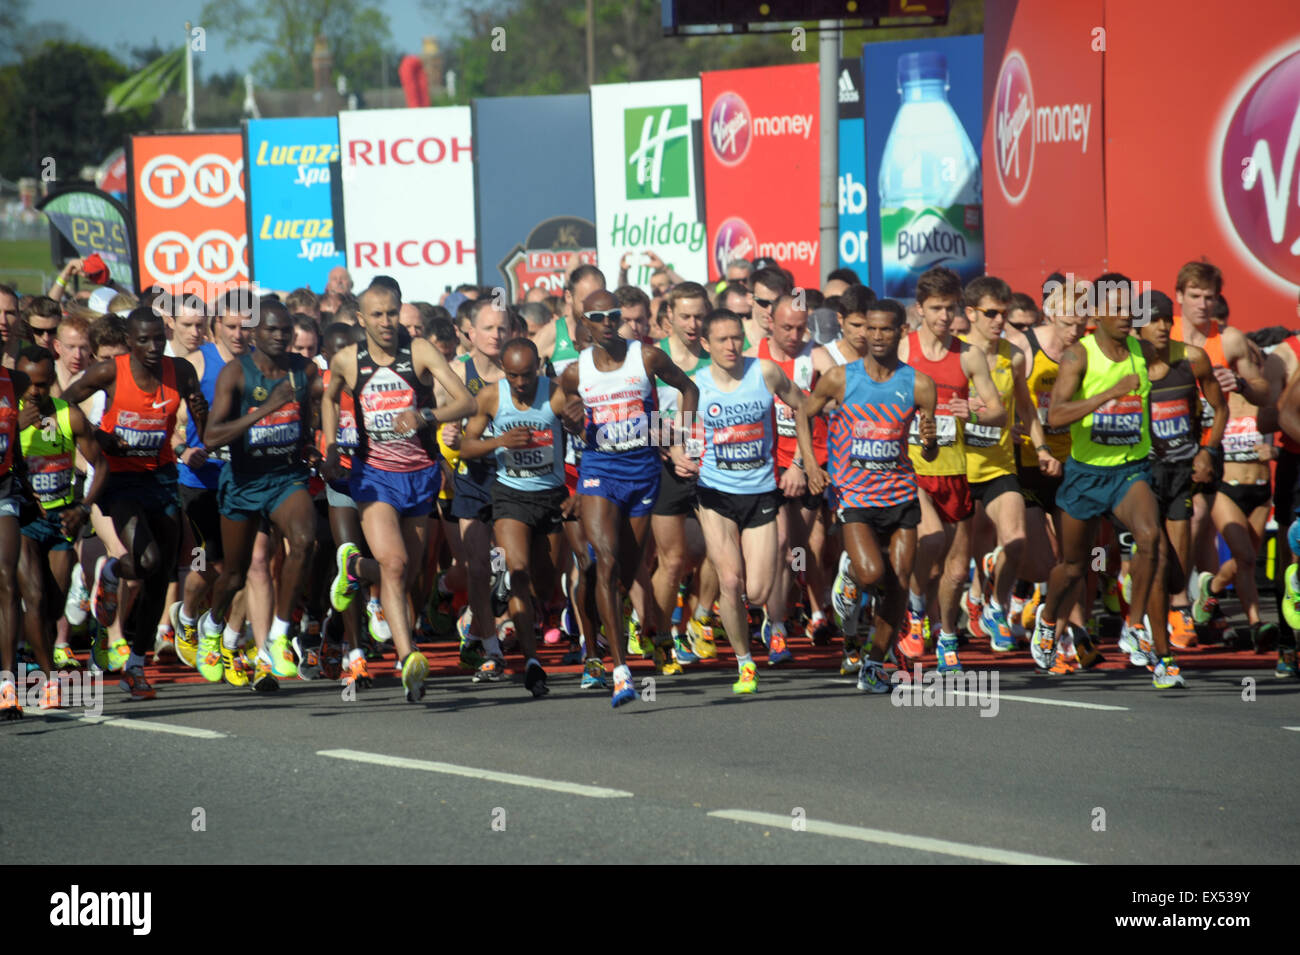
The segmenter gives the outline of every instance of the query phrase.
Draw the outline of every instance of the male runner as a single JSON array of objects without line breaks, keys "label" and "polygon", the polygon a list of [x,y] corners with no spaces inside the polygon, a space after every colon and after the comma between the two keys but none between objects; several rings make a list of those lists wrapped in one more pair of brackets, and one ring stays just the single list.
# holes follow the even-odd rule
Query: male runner
[{"label": "male runner", "polygon": [[55,397],[61,397],[63,391],[93,360],[89,342],[90,325],[88,320],[79,315],[68,315],[60,321],[54,343],[56,382],[53,393]]},{"label": "male runner", "polygon": [[[19,521],[22,510],[31,503],[29,494],[20,481],[26,471],[19,438],[20,433],[40,420],[39,410],[33,404],[21,409],[18,396],[27,391],[27,381],[23,374],[0,366],[0,720],[20,719],[23,714],[13,677],[16,672],[16,654],[20,598],[17,577],[21,538]],[[8,318],[4,296],[11,295],[16,314],[17,298],[7,287],[0,286],[0,333],[8,335]]]},{"label": "male runner", "polygon": [[289,642],[290,619],[302,589],[315,546],[315,513],[307,483],[310,475],[304,453],[317,457],[312,446],[312,407],[323,389],[314,363],[290,351],[295,322],[281,302],[263,298],[253,331],[254,352],[241,354],[221,369],[202,441],[211,449],[229,446],[230,462],[220,473],[217,498],[221,519],[223,568],[213,587],[211,608],[199,621],[198,670],[210,682],[217,682],[234,669],[243,620],[227,618],[235,596],[242,587],[262,520],[270,521],[288,544],[276,591],[275,612],[268,641],[257,653],[254,688],[265,692],[279,688],[277,680],[297,676],[297,668]]},{"label": "male runner", "polygon": [[139,582],[140,589],[122,630],[133,646],[120,685],[136,700],[153,698],[156,694],[144,676],[145,655],[154,647],[156,625],[161,617],[168,582],[173,575],[179,538],[176,462],[170,441],[182,399],[199,425],[206,425],[207,404],[192,365],[184,359],[164,357],[166,342],[163,320],[149,307],[134,308],[125,320],[130,353],[92,365],[62,396],[70,404],[77,404],[103,390],[108,401],[96,435],[111,471],[99,500],[126,552],[122,557],[104,560],[94,596],[97,618],[106,627],[117,617],[118,579]]},{"label": "male runner", "polygon": [[[909,432],[919,433],[922,459],[932,461],[939,453],[935,421],[936,385],[927,375],[902,362],[898,353],[907,318],[901,305],[889,298],[870,303],[865,314],[853,312],[845,320],[845,331],[862,329],[863,359],[827,370],[798,411],[800,450],[808,467],[808,489],[817,494],[832,484],[838,495],[838,508],[848,560],[849,600],[859,606],[867,588],[875,591],[873,641],[867,656],[858,669],[858,690],[886,694],[891,688],[882,663],[903,622],[906,603],[904,588],[912,570],[921,515],[912,454],[908,448]],[[830,475],[815,463],[810,422],[833,401],[837,406],[829,427]],[[843,614],[850,627],[858,616],[857,607]]]},{"label": "male runner", "polygon": [[[335,353],[322,404],[322,431],[332,438],[322,476],[328,481],[342,478],[337,440],[342,391],[351,392],[357,411],[358,454],[353,455],[349,488],[361,514],[362,530],[374,556],[364,560],[355,544],[341,543],[337,552],[339,569],[330,597],[336,612],[345,612],[362,580],[378,588],[401,666],[406,701],[420,701],[429,664],[410,639],[413,616],[407,599],[424,556],[427,521],[441,482],[432,425],[465,418],[474,412],[474,402],[463,383],[436,348],[425,339],[413,339],[408,346],[398,344],[400,296],[390,288],[372,285],[361,296],[360,319],[367,341]],[[435,408],[432,389],[436,379],[453,399],[445,406]],[[349,655],[362,652],[354,646]]]},{"label": "male runner", "polygon": [[[803,393],[773,360],[744,356],[744,327],[739,315],[717,308],[706,315],[702,328],[712,362],[690,378],[699,389],[699,420],[703,428],[705,447],[699,478],[699,518],[706,546],[718,573],[722,622],[737,658],[739,677],[732,690],[739,695],[757,691],[757,670],[750,654],[746,598],[756,606],[767,602],[780,565],[786,564],[777,526],[777,514],[783,504],[771,464],[775,447],[774,399],[777,395],[796,415],[803,402]],[[776,617],[770,641],[769,665],[781,662],[774,654],[784,650],[784,615]],[[772,606],[784,606],[783,597]]]},{"label": "male runner", "polygon": [[[593,344],[560,376],[564,394],[580,398],[584,408],[585,447],[579,468],[582,527],[596,557],[596,605],[615,664],[613,707],[632,701],[636,695],[625,659],[627,636],[618,588],[629,589],[642,559],[647,525],[659,490],[661,467],[658,452],[651,442],[659,437],[652,425],[656,378],[680,391],[679,412],[682,420],[694,420],[699,390],[663,350],[623,339],[618,332],[622,320],[614,294],[599,290],[583,300],[583,323]],[[586,634],[586,672],[602,682],[604,669],[593,634]],[[679,477],[691,473],[695,467],[680,444],[673,443],[670,452]]]},{"label": "male runner", "polygon": [[1162,632],[1149,635],[1142,621],[1156,565],[1160,533],[1156,498],[1151,489],[1148,456],[1150,449],[1148,364],[1156,358],[1152,345],[1132,336],[1127,277],[1110,272],[1096,279],[1097,330],[1064,352],[1048,415],[1049,426],[1071,425],[1071,452],[1057,499],[1062,509],[1061,563],[1052,570],[1044,600],[1039,607],[1030,651],[1037,666],[1049,671],[1057,654],[1057,635],[1065,619],[1057,615],[1072,587],[1083,578],[1101,517],[1112,516],[1128,527],[1137,547],[1131,560],[1132,598],[1121,638],[1121,651],[1144,654],[1154,669],[1153,684],[1160,689],[1186,685]]}]

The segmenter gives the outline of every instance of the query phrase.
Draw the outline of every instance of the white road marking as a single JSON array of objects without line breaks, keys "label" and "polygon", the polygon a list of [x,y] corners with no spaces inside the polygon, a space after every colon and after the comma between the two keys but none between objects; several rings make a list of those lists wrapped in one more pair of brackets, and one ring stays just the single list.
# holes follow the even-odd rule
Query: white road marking
[{"label": "white road marking", "polygon": [[347,749],[319,750],[316,755],[365,763],[454,775],[513,785],[556,791],[593,798],[627,798],[635,795],[627,791],[494,771],[447,763],[399,757]]},{"label": "white road marking", "polygon": [[144,731],[165,733],[199,739],[213,739],[226,738],[227,734],[212,730],[130,718],[79,715],[75,712],[63,711],[47,711],[46,715],[88,723],[113,726]]},{"label": "white road marking", "polygon": [[[944,840],[808,819],[803,821],[804,831],[818,834],[927,852],[956,856],[986,862],[1019,865],[1080,865],[1072,861]],[[730,809],[709,812],[708,816],[788,830],[793,817],[769,813]]]},{"label": "white road marking", "polygon": [[1300,732],[1300,726],[1284,726],[1283,729],[1286,730]]},{"label": "white road marking", "polygon": [[[1129,707],[1063,700],[1059,700],[1016,695],[998,694],[993,697],[986,696],[982,699],[996,699],[1000,701],[1009,701],[1033,703],[1044,705],[1107,711],[1128,711]],[[980,699],[980,694],[966,691],[954,691],[951,695]],[[903,685],[900,689],[904,692],[918,692],[925,688],[912,685]],[[934,692],[947,696],[947,691],[937,686]]]}]

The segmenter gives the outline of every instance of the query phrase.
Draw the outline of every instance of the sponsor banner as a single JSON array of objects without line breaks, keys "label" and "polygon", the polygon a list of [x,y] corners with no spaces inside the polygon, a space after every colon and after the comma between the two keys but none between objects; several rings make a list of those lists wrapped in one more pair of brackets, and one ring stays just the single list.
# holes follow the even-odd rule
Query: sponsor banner
[{"label": "sponsor banner", "polygon": [[[984,136],[986,255],[989,271],[1007,280],[1015,290],[1040,298],[1043,278],[1056,270],[1094,277],[1104,271],[1107,263],[1102,80],[1103,53],[1095,49],[1097,31],[1106,20],[1102,0],[1079,0],[1065,5],[1046,0],[989,0],[985,7]],[[1150,188],[1150,139],[1143,138],[1148,184]],[[1153,36],[1164,38],[1164,28],[1131,42],[1148,45]],[[1061,43],[1064,36],[1079,37],[1078,43]],[[1112,91],[1106,106],[1113,107],[1118,98]],[[1137,126],[1144,129],[1151,117],[1145,117]]]},{"label": "sponsor banner", "polygon": [[51,224],[74,248],[77,256],[83,259],[97,253],[108,268],[112,281],[128,288],[135,287],[130,242],[129,216],[119,202],[97,189],[87,186],[72,186],[38,202],[37,209],[44,213]]},{"label": "sponsor banner", "polygon": [[[1275,325],[1295,326],[1296,290],[1300,277],[1300,26],[1293,1],[1261,0],[1245,15],[1226,6],[1208,5],[1188,19],[1184,6],[1170,0],[1150,0],[1130,10],[1118,2],[1106,5],[1106,200],[1110,267],[1174,296],[1177,271],[1185,262],[1205,258],[1222,269],[1232,325],[1248,330]],[[1210,69],[1193,57],[1168,56],[1152,62],[1148,38],[1159,35],[1163,50],[1189,49],[1198,37],[1214,37],[1214,63]]]},{"label": "sponsor banner", "polygon": [[866,182],[870,201],[869,228],[875,238],[870,247],[870,284],[881,296],[907,300],[914,296],[916,279],[928,268],[946,265],[968,280],[984,272],[984,205],[985,184],[980,159],[983,117],[981,95],[984,49],[981,35],[869,44],[863,50],[866,128]]},{"label": "sponsor banner", "polygon": [[135,253],[139,286],[143,290],[158,284],[172,294],[195,293],[208,300],[229,288],[249,281],[245,203],[246,199],[242,135],[237,132],[129,136],[128,159],[132,211],[135,225]]},{"label": "sponsor banner", "polygon": [[839,111],[838,137],[839,141],[838,189],[839,235],[838,267],[853,269],[864,283],[868,280],[870,272],[868,253],[869,246],[868,209],[872,206],[866,173],[865,93],[861,61],[856,59],[842,59],[837,79]]},{"label": "sponsor banner", "polygon": [[346,224],[346,264],[357,288],[365,288],[376,275],[389,275],[400,284],[404,301],[438,301],[447,287],[478,282],[475,229],[475,202],[470,107],[344,111],[338,117],[343,202]]},{"label": "sponsor banner", "polygon": [[792,273],[797,287],[820,288],[819,207],[818,64],[794,65],[702,73],[704,162],[709,249],[708,277],[711,282],[722,278],[730,259],[770,256]]},{"label": "sponsor banner", "polygon": [[687,79],[643,83],[596,85],[590,93],[598,262],[612,286],[616,281],[622,256],[630,254],[629,281],[649,292],[650,268],[643,253],[651,250],[686,280],[704,280],[709,273],[707,236],[702,214],[700,173],[697,167],[701,113],[699,79]]},{"label": "sponsor banner", "polygon": [[335,244],[330,165],[339,161],[338,124],[334,117],[255,120],[246,122],[246,167],[249,185],[248,216],[249,254],[252,277],[265,287],[288,290],[301,287],[323,291],[330,269],[344,264],[344,250]]},{"label": "sponsor banner", "polygon": [[[582,95],[487,98],[474,101],[474,135],[480,157],[477,170],[479,267],[482,285],[505,287],[507,301],[521,302],[529,289],[540,286],[555,294],[563,294],[566,265],[575,253],[582,264],[596,262],[596,232],[592,156],[584,146],[591,141],[590,97]],[[611,271],[608,280],[615,283],[618,275]]]}]

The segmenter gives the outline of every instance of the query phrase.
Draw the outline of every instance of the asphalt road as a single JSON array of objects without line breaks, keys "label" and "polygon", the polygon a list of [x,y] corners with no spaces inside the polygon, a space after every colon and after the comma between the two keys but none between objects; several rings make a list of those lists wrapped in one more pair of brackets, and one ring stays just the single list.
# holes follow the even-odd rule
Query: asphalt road
[{"label": "asphalt road", "polygon": [[[1300,830],[1293,808],[1300,777],[1300,681],[1275,679],[1269,670],[1196,670],[1186,691],[1157,693],[1145,673],[1102,670],[1054,681],[1020,670],[998,671],[998,699],[955,696],[946,706],[900,706],[893,697],[859,695],[851,679],[826,670],[764,671],[755,697],[732,696],[733,666],[716,665],[654,682],[654,696],[613,711],[606,694],[580,690],[577,674],[554,674],[549,698],[533,701],[520,680],[476,687],[465,677],[432,677],[422,704],[406,704],[396,680],[386,676],[348,702],[335,684],[290,682],[267,696],[219,685],[163,685],[155,701],[127,704],[110,681],[101,717],[28,711],[26,720],[0,726],[7,772],[0,804],[0,848],[28,854],[38,845],[43,863],[306,862],[930,863],[1063,861],[1085,863],[1294,863]],[[52,809],[78,821],[74,838],[45,839]],[[1254,681],[1254,700],[1243,700],[1244,679]]]}]

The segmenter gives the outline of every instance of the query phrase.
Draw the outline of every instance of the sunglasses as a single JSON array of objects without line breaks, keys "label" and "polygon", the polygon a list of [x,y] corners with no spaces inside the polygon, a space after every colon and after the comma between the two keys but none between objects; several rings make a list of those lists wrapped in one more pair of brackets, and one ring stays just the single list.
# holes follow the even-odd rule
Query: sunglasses
[{"label": "sunglasses", "polygon": [[591,311],[583,313],[585,319],[603,324],[610,321],[621,322],[622,316],[621,309],[615,308],[610,310],[598,311]]},{"label": "sunglasses", "polygon": [[981,309],[977,308],[976,311],[981,313],[987,318],[991,319],[999,317],[1003,317],[1007,315],[1008,311],[1007,309]]},{"label": "sunglasses", "polygon": [[767,299],[756,297],[754,299],[755,304],[765,309],[770,309],[775,305],[777,300],[773,299]]}]

